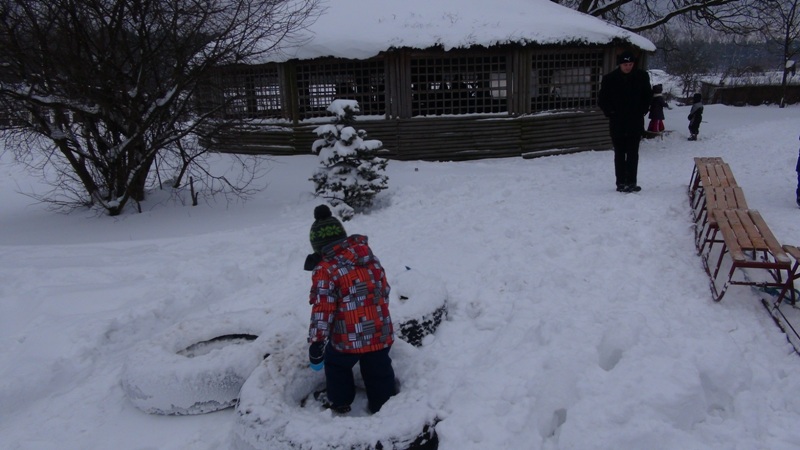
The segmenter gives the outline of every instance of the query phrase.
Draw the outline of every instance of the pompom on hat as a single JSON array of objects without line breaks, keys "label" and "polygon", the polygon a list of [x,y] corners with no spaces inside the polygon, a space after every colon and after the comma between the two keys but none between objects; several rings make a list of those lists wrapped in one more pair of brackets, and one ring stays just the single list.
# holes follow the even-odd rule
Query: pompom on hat
[{"label": "pompom on hat", "polygon": [[626,50],[617,56],[617,64],[619,65],[625,63],[635,63],[637,60],[636,56],[630,51]]},{"label": "pompom on hat", "polygon": [[339,220],[332,216],[332,212],[327,205],[319,205],[314,210],[314,216],[315,220],[310,229],[310,242],[313,249],[316,253],[320,253],[324,247],[330,244],[347,238],[346,232],[343,226]]}]

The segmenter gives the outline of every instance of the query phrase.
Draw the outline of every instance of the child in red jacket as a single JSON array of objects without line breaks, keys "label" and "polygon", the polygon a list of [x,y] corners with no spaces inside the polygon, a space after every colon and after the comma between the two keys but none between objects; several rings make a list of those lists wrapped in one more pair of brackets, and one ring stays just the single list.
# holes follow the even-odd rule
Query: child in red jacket
[{"label": "child in red jacket", "polygon": [[380,262],[370,249],[366,236],[352,235],[348,237],[342,225],[324,204],[314,210],[315,221],[310,229],[310,240],[316,260],[306,266],[313,264],[312,283],[309,302],[312,306],[309,334],[309,357],[313,370],[325,369],[328,407],[340,414],[348,413],[355,396],[355,387],[352,369],[358,362],[366,390],[369,410],[376,413],[388,399],[396,393],[395,377],[389,352],[394,340],[394,332],[388,304],[390,288]]},{"label": "child in red jacket", "polygon": [[663,97],[663,87],[661,84],[653,85],[653,97],[651,101],[648,119],[649,117],[650,120],[647,131],[654,133],[660,133],[665,130],[664,121],[665,117],[664,112],[664,108],[671,109],[671,108]]}]

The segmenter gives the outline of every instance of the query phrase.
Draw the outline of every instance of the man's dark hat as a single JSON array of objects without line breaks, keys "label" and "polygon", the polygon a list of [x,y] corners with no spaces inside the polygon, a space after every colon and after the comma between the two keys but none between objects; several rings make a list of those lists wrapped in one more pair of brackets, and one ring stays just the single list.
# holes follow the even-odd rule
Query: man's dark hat
[{"label": "man's dark hat", "polygon": [[630,51],[626,50],[617,56],[617,64],[619,65],[625,63],[631,63],[632,61],[634,64],[637,60],[636,56]]}]

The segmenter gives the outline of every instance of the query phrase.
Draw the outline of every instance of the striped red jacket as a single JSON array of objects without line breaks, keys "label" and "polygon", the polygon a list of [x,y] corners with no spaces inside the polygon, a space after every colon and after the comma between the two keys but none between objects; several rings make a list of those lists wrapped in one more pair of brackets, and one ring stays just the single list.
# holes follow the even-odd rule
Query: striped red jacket
[{"label": "striped red jacket", "polygon": [[312,271],[312,283],[309,302],[312,306],[309,334],[309,342],[323,342],[327,337],[336,350],[345,353],[365,353],[383,349],[393,345],[394,333],[388,305],[390,288],[380,262],[368,246],[367,236],[353,235],[323,251],[323,258]]}]

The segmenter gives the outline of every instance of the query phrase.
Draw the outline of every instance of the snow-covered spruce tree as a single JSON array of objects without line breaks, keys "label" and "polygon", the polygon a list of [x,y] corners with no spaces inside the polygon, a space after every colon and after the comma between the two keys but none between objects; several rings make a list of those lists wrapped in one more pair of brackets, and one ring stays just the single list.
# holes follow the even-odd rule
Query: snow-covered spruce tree
[{"label": "snow-covered spruce tree", "polygon": [[386,168],[388,160],[375,156],[382,147],[382,142],[378,140],[367,140],[365,130],[356,130],[353,126],[355,122],[355,113],[359,112],[358,102],[353,100],[334,100],[327,109],[337,117],[335,123],[319,126],[313,131],[319,138],[313,144],[312,151],[319,156],[321,167],[316,170],[310,180],[314,182],[316,195],[327,199],[336,214],[346,221],[353,217],[354,213],[364,211],[372,207],[375,196],[382,190],[388,188],[388,176],[382,173]]}]

